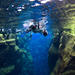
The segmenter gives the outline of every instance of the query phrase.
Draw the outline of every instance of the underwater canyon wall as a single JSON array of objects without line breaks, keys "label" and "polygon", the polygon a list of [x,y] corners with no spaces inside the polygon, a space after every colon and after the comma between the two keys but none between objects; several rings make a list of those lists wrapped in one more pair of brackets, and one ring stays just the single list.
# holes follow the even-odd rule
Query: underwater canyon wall
[{"label": "underwater canyon wall", "polygon": [[[32,63],[32,57],[30,53],[31,52],[29,52],[23,48],[19,48],[19,47],[16,43],[16,34],[15,31],[14,31],[18,26],[20,24],[20,20],[21,21],[23,20],[19,18],[19,17],[21,13],[22,12],[17,11],[18,9],[16,8],[20,6],[19,5],[25,2],[29,2],[27,1],[29,0],[22,0],[18,1],[12,0],[0,0],[0,75],[31,75],[29,74],[33,75],[33,71],[32,68],[33,70]],[[10,29],[15,33],[15,34],[13,34],[7,30]],[[22,43],[22,40],[21,39],[17,39],[20,40]],[[26,3],[24,5],[25,8],[26,4]],[[6,31],[4,31],[5,28]],[[24,8],[23,10],[25,10]],[[2,28],[3,30],[1,30]],[[23,47],[23,44],[22,45]]]},{"label": "underwater canyon wall", "polygon": [[33,75],[32,59],[32,57],[30,53],[26,50],[18,47],[16,44],[16,39],[15,38],[5,39],[4,40],[3,34],[0,34],[0,75]]},{"label": "underwater canyon wall", "polygon": [[[64,0],[60,1],[56,0],[55,2],[56,6],[53,10],[52,14],[52,18],[55,19],[57,18],[58,20],[57,22],[56,20],[53,26],[52,25],[53,29],[53,30],[55,34],[55,38],[54,36],[53,42],[49,50],[49,59],[50,73],[51,71],[50,75],[75,75],[75,1],[73,0]],[[59,11],[54,12],[54,10],[58,9],[57,10]],[[57,29],[57,30],[53,27],[55,26]]]}]

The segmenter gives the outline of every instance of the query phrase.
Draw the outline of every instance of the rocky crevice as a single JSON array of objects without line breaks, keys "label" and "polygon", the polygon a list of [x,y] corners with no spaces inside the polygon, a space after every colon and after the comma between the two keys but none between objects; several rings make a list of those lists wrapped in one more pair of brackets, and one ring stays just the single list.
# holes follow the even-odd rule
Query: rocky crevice
[{"label": "rocky crevice", "polygon": [[[49,59],[50,71],[51,71],[50,75],[75,75],[75,16],[74,12],[75,14],[75,8],[74,10],[75,5],[75,1],[73,0],[66,0],[59,2],[60,1],[55,1],[56,5],[55,9],[57,9],[59,10],[51,14],[55,14],[52,16],[53,19],[57,17],[59,22],[57,24],[56,20],[53,26],[56,26],[56,28],[53,27],[53,28],[54,33],[56,34],[58,34],[54,37],[53,42],[49,50]],[[55,29],[57,28],[58,31],[55,30],[54,32],[54,28]],[[59,14],[60,12],[60,16],[58,16]],[[60,4],[61,2],[61,6]]]},{"label": "rocky crevice", "polygon": [[[49,55],[52,59],[56,60],[55,62],[55,65],[52,71],[51,75],[74,75],[75,73],[74,70],[75,72],[75,67],[74,69],[75,65],[74,62],[75,64],[75,59],[74,61],[75,57],[75,36],[69,34],[65,32],[64,31],[61,35],[59,42],[59,46],[57,49],[55,46],[55,42],[54,44],[55,40],[53,43],[50,49],[49,54]],[[55,55],[55,57],[54,58],[50,56]],[[53,61],[49,59],[50,62],[54,62],[55,61]],[[56,59],[57,55],[58,57],[57,61]],[[52,65],[51,63],[50,65]],[[74,74],[72,74],[73,72]],[[56,38],[56,40],[57,40],[57,39]],[[55,48],[54,49],[54,47],[55,47]],[[57,50],[57,51],[56,52],[56,50]],[[53,51],[54,51],[54,52],[53,53]],[[54,64],[53,63],[53,65],[54,65]]]}]

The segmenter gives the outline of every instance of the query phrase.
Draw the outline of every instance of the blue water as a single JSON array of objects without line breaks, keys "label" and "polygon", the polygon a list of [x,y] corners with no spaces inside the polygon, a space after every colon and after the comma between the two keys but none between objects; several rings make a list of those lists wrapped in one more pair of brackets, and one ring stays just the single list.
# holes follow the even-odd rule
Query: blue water
[{"label": "blue water", "polygon": [[31,37],[33,38],[30,40],[29,46],[31,54],[32,54],[34,66],[34,75],[49,75],[49,68],[48,65],[49,67],[48,62],[48,52],[50,45],[52,37],[51,36],[53,35],[47,35],[49,36],[45,37],[40,34],[35,34]]},{"label": "blue water", "polygon": [[[48,14],[47,16],[44,16],[48,18],[47,19],[48,23],[46,24],[47,28],[47,29],[49,33],[47,37],[45,37],[39,33],[33,33],[31,38],[28,42],[28,44],[29,50],[33,58],[33,63],[34,71],[34,75],[49,75],[49,70],[50,72],[48,62],[48,53],[52,39],[53,37],[52,32],[49,27],[50,27],[50,26],[52,23],[52,21],[50,17],[48,17]],[[34,15],[36,16],[34,17],[37,21],[39,17],[41,17],[40,13],[39,15],[36,15],[36,13]],[[40,9],[38,8],[36,9],[31,10],[33,11],[36,10],[34,11],[38,13],[40,12]],[[39,12],[36,11],[39,10]]]},{"label": "blue water", "polygon": [[[24,14],[25,17],[28,19],[26,20],[31,19],[35,19],[37,22],[41,20],[42,17],[43,19],[43,17],[47,19],[48,23],[47,22],[46,27],[47,29],[49,34],[47,34],[49,35],[45,37],[39,33],[33,33],[31,38],[29,39],[30,38],[26,39],[29,41],[25,42],[25,43],[29,45],[27,47],[31,54],[33,59],[33,65],[34,71],[34,75],[49,75],[50,69],[49,71],[48,58],[48,53],[50,46],[53,36],[52,32],[50,27],[53,21],[52,20],[50,17],[49,12],[46,11],[48,9],[43,8],[45,9],[43,10],[47,12],[47,15],[46,16],[42,16],[41,13],[42,13],[42,9],[43,7],[40,6],[38,7],[31,8],[27,10],[27,15],[25,16]],[[21,16],[20,17],[24,16],[23,15]],[[27,16],[28,15],[28,18]]]}]

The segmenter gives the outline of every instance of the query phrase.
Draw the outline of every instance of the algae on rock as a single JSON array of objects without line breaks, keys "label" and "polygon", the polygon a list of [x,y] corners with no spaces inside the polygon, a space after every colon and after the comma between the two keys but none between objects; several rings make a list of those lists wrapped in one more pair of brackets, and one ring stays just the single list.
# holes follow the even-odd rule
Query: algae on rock
[{"label": "algae on rock", "polygon": [[[54,41],[53,42],[53,43],[50,49],[49,54],[49,63],[51,71],[51,74],[49,75],[75,75],[75,71],[74,73],[75,69],[75,1],[73,0],[67,0],[59,1],[55,0],[54,2],[56,5],[54,8],[53,12],[55,13],[52,13],[52,18],[55,19],[57,18],[58,19],[58,23],[56,20],[55,22],[53,26],[52,25],[53,29],[54,33],[56,33],[56,31],[54,31],[56,28],[59,32],[57,33],[59,33],[54,39],[56,40]],[[54,65],[52,68],[51,70],[51,65]],[[56,9],[59,11],[54,11]],[[60,38],[59,39],[59,40],[56,39]],[[54,64],[51,63],[53,62]],[[51,59],[52,58],[54,59]]]},{"label": "algae on rock", "polygon": [[[74,67],[75,67],[75,64],[74,64],[75,63],[75,60],[74,59],[75,59],[75,36],[72,35],[66,32],[62,32],[61,37],[60,37],[60,40],[57,41],[59,42],[59,47],[58,48],[57,54],[55,54],[55,52],[53,52],[53,53],[51,52],[52,48],[50,48],[50,53],[49,56],[51,56],[51,53],[52,53],[52,55],[56,55],[57,56],[59,55],[58,59],[56,60],[56,58],[53,59],[56,60],[55,67],[53,69],[51,75],[65,75],[66,74],[66,75],[72,75],[74,73],[75,74],[74,70],[75,71],[75,68]],[[49,59],[51,62],[54,62],[54,61],[52,61]],[[54,42],[53,44],[55,44]],[[55,45],[53,45],[55,47]],[[72,65],[70,65],[71,63]],[[56,50],[56,49],[55,50]],[[50,63],[49,64],[50,64]],[[69,70],[68,70],[69,69]],[[69,71],[69,72],[68,72]],[[67,74],[66,73],[67,73]]]},{"label": "algae on rock", "polygon": [[31,75],[29,74],[33,75],[33,70],[32,57],[30,53],[26,50],[25,49],[21,49],[17,46],[19,45],[16,45],[16,39],[15,38],[5,39],[4,39],[2,34],[1,34],[0,38],[3,38],[3,39],[0,40],[0,75]]}]

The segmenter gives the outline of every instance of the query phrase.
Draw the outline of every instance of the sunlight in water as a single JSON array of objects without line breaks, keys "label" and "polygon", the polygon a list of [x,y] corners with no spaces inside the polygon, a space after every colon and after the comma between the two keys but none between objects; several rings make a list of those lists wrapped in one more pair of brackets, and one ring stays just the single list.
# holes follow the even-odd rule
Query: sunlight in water
[{"label": "sunlight in water", "polygon": [[[38,0],[40,3],[44,4],[48,2],[51,2],[53,0]],[[29,0],[29,1],[33,2],[31,1],[37,1],[35,0]]]},{"label": "sunlight in water", "polygon": [[39,6],[41,5],[38,3],[34,3],[36,4],[32,5],[32,7]]},{"label": "sunlight in water", "polygon": [[31,1],[36,1],[34,0],[28,0]]},{"label": "sunlight in water", "polygon": [[37,0],[40,1],[42,4],[53,1],[51,0]]}]

